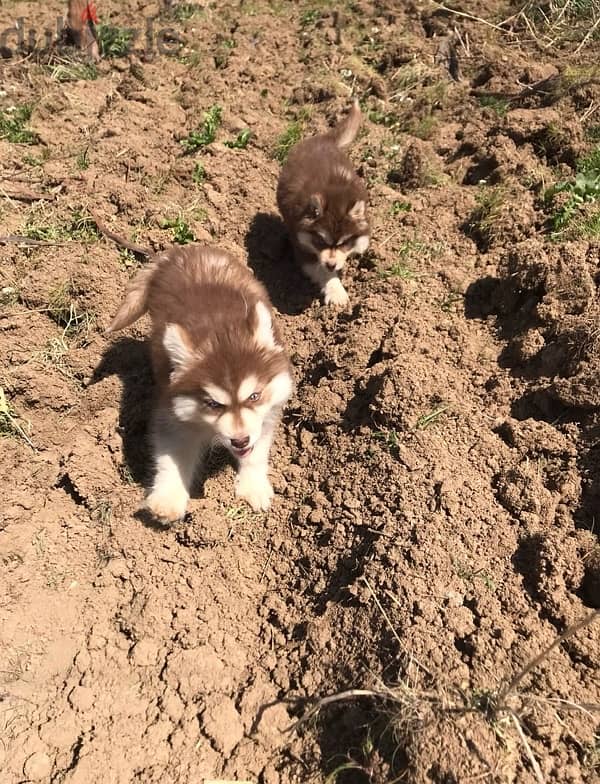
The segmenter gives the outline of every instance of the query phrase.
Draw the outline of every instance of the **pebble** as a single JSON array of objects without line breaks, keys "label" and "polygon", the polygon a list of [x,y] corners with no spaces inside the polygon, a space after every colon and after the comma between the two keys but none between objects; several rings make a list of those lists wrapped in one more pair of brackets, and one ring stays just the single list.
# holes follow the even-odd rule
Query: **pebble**
[{"label": "pebble", "polygon": [[107,568],[111,575],[116,578],[126,579],[129,575],[129,569],[125,560],[121,558],[110,559]]},{"label": "pebble", "polygon": [[209,738],[213,741],[216,748],[228,757],[245,735],[241,718],[232,700],[228,698],[224,698],[214,705],[207,708],[202,716],[203,728]]},{"label": "pebble", "polygon": [[52,767],[52,763],[50,758],[45,752],[37,752],[33,754],[25,761],[23,769],[24,774],[29,781],[40,781],[49,777]]},{"label": "pebble", "polygon": [[92,689],[81,686],[75,686],[69,695],[68,701],[72,708],[79,711],[84,712],[88,711],[92,709],[95,701]]},{"label": "pebble", "polygon": [[157,641],[149,638],[145,638],[136,643],[131,650],[130,655],[130,660],[136,665],[146,667],[155,665],[158,659],[159,651],[159,645]]}]

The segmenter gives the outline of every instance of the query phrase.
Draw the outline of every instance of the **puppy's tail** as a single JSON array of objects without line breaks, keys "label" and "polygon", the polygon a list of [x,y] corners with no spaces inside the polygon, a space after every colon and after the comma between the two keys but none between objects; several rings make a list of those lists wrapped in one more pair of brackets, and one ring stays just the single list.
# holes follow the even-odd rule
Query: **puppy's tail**
[{"label": "puppy's tail", "polygon": [[358,101],[356,98],[348,115],[334,128],[326,135],[332,139],[339,148],[343,149],[349,146],[355,139],[359,129],[361,120],[361,113]]},{"label": "puppy's tail", "polygon": [[140,271],[135,277],[131,283],[127,291],[124,299],[112,322],[106,331],[107,334],[116,332],[129,326],[139,319],[148,310],[148,292],[151,281],[156,268],[156,264],[152,263]]}]

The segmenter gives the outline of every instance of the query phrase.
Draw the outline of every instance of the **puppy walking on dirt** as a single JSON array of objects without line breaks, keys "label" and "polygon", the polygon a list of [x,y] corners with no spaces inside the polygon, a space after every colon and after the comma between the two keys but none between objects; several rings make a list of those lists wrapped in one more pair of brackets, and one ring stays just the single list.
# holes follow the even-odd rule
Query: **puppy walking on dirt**
[{"label": "puppy walking on dirt", "polygon": [[344,151],[356,137],[360,125],[361,113],[356,101],[348,116],[330,132],[300,142],[293,148],[281,173],[277,191],[277,203],[293,244],[296,259],[307,276],[320,287],[326,304],[344,306],[350,300],[341,282],[339,275],[350,255],[363,253],[369,245],[370,231],[367,216],[367,191]]},{"label": "puppy walking on dirt", "polygon": [[249,270],[223,251],[212,247],[190,246],[171,250],[161,255],[134,279],[108,331],[114,332],[129,326],[148,311],[152,319],[152,363],[158,390],[158,404],[155,412],[152,433],[156,470],[153,486],[146,500],[146,506],[156,518],[168,522],[184,518],[196,467],[201,456],[214,441],[223,444],[239,462],[235,495],[246,500],[254,510],[267,510],[274,494],[268,476],[269,451],[282,408],[291,395],[293,385],[289,361],[272,322],[272,308],[265,290]]}]

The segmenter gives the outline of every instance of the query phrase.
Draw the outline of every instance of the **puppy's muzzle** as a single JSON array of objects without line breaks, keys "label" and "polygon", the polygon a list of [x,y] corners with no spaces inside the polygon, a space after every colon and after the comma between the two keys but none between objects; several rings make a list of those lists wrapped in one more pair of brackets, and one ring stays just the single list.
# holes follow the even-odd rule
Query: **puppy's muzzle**
[{"label": "puppy's muzzle", "polygon": [[231,438],[230,441],[235,450],[243,450],[249,445],[250,439],[249,435],[238,439]]}]

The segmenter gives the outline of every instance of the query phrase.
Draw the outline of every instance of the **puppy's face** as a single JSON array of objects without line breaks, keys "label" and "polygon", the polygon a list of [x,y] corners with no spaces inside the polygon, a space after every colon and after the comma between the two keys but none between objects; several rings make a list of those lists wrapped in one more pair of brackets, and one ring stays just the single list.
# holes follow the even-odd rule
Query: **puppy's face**
[{"label": "puppy's face", "polygon": [[296,236],[300,246],[309,251],[323,267],[332,272],[339,271],[345,266],[347,259],[350,255],[363,253],[369,245],[369,230],[366,215],[366,205],[363,199],[354,200],[349,193],[342,192],[331,194],[327,201],[321,194],[314,194],[310,199]]},{"label": "puppy's face", "polygon": [[226,334],[213,336],[209,344],[194,348],[180,326],[171,324],[166,327],[163,342],[173,366],[169,391],[173,413],[179,420],[210,428],[219,441],[238,459],[243,459],[251,453],[265,428],[290,397],[293,385],[288,362],[282,347],[275,342],[269,310],[259,302],[246,324],[230,326]]}]

